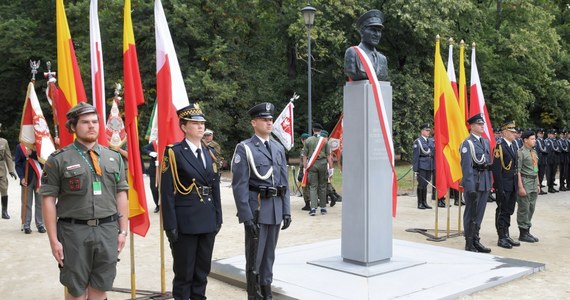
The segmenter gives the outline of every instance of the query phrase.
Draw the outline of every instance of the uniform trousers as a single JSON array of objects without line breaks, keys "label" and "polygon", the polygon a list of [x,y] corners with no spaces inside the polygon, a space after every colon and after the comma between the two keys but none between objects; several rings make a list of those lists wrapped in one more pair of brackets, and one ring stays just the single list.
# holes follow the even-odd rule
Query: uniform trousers
[{"label": "uniform trousers", "polygon": [[210,271],[211,265],[212,254],[216,233],[208,233],[204,234],[180,234],[178,239],[174,244],[170,244],[173,258],[173,265],[174,275],[172,292],[174,299],[178,300],[195,299],[206,299],[205,295],[207,282],[207,277]]},{"label": "uniform trousers", "polygon": [[531,221],[535,210],[536,201],[537,197],[537,190],[536,183],[535,179],[522,177],[523,185],[527,193],[527,196],[518,196],[517,200],[518,206],[517,215],[517,219],[518,227],[524,229],[530,229],[532,225]]},{"label": "uniform trousers", "polygon": [[548,163],[547,168],[547,175],[546,173],[547,179],[547,185],[549,189],[554,187],[554,182],[556,178],[557,169],[558,165],[557,163]]},{"label": "uniform trousers", "polygon": [[547,155],[541,154],[539,154],[538,174],[538,176],[539,184],[542,185],[546,171],[547,167],[546,160],[547,162]]},{"label": "uniform trousers", "polygon": [[[259,275],[260,281],[260,285],[271,285],[273,278],[273,267],[275,259],[275,250],[280,230],[280,224],[275,225],[259,224],[256,264],[255,269]],[[245,232],[245,256],[250,258],[250,252],[255,246],[252,242],[253,240],[250,236],[247,230]],[[246,270],[251,270],[251,262],[246,260]]]},{"label": "uniform trousers", "polygon": [[434,171],[428,170],[419,169],[417,173],[418,188],[421,189],[427,189],[428,182],[432,180],[432,176],[433,172]]},{"label": "uniform trousers", "polygon": [[464,231],[467,233],[469,229],[471,218],[475,218],[475,221],[478,227],[480,227],[483,219],[487,203],[487,199],[489,198],[490,191],[478,191],[475,200],[470,199],[468,190],[464,192],[464,197],[466,205],[463,217]]},{"label": "uniform trousers", "polygon": [[311,208],[315,208],[318,206],[322,208],[326,208],[327,193],[326,195],[328,174],[327,165],[327,159],[317,159],[313,165],[309,170],[308,175],[308,183],[310,187],[310,204]]},{"label": "uniform trousers", "polygon": [[515,191],[497,191],[497,197],[496,199],[497,205],[495,217],[495,222],[496,228],[499,232],[502,229],[508,229],[510,226],[510,220],[511,216],[514,212],[515,207],[517,200],[517,196]]},{"label": "uniform trousers", "polygon": [[24,194],[26,194],[25,197],[26,201],[25,206],[25,217],[24,228],[30,228],[32,216],[32,205],[36,206],[35,207],[34,214],[35,224],[38,229],[44,226],[42,214],[42,201],[38,191],[37,190],[37,180],[35,176],[30,176],[30,178],[27,186],[21,186],[21,191],[22,207],[24,204]]}]

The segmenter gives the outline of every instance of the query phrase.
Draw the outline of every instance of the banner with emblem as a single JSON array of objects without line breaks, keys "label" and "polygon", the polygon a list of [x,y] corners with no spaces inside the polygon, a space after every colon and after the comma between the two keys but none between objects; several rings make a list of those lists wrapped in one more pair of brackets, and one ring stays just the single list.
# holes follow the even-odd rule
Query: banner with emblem
[{"label": "banner with emblem", "polygon": [[477,67],[476,60],[475,43],[472,47],[471,66],[471,74],[470,97],[469,113],[472,116],[476,114],[482,114],[485,123],[484,130],[482,136],[487,139],[490,143],[490,148],[494,150],[496,142],[494,137],[492,124],[490,118],[485,101],[480,80]]},{"label": "banner with emblem", "polygon": [[24,144],[25,146],[36,150],[39,162],[44,163],[51,153],[55,151],[55,147],[50,133],[48,125],[45,119],[32,81],[28,85],[26,98],[23,109],[21,123],[19,138],[20,143]]},{"label": "banner with emblem", "polygon": [[294,104],[291,100],[286,106],[281,113],[274,122],[273,133],[280,141],[283,145],[288,151],[292,148],[294,144],[293,127],[294,122],[293,115]]},{"label": "banner with emblem", "polygon": [[340,161],[343,147],[342,141],[343,143],[343,114],[342,112],[337,123],[333,129],[329,136],[328,143],[331,150],[333,161]]}]

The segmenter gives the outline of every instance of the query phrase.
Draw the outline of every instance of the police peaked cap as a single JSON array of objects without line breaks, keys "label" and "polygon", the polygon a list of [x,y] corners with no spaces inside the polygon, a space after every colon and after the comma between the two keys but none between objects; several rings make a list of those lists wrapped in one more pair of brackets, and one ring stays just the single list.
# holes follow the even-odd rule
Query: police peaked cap
[{"label": "police peaked cap", "polygon": [[425,123],[421,125],[420,125],[419,129],[422,130],[427,129],[431,129],[431,128],[430,124],[426,123]]},{"label": "police peaked cap", "polygon": [[483,114],[476,114],[469,118],[467,121],[468,124],[483,124],[485,123],[484,119]]},{"label": "police peaked cap", "polygon": [[385,27],[383,25],[384,17],[383,13],[380,11],[376,9],[372,9],[362,15],[357,21],[357,26],[359,30],[361,30],[366,27],[371,26],[376,26],[381,28]]},{"label": "police peaked cap", "polygon": [[177,111],[178,118],[181,119],[189,121],[194,121],[205,122],[206,120],[204,115],[201,109],[197,103],[191,103],[191,104]]},{"label": "police peaked cap", "polygon": [[319,130],[323,130],[324,129],[322,125],[319,123],[313,123],[313,126],[312,124],[313,129]]},{"label": "police peaked cap", "polygon": [[273,104],[268,102],[264,102],[256,105],[251,108],[248,112],[251,118],[251,119],[260,118],[273,118],[273,113],[275,108]]},{"label": "police peaked cap", "polygon": [[514,127],[516,127],[515,122],[516,121],[510,120],[506,120],[501,126],[501,130],[507,130],[513,132],[517,132],[518,130]]}]

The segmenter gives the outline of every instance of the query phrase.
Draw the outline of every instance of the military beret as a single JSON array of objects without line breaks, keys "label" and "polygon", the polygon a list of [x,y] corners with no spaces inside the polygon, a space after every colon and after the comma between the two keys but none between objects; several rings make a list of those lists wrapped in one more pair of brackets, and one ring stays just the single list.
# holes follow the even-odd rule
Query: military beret
[{"label": "military beret", "polygon": [[475,114],[467,120],[467,123],[470,124],[483,124],[485,123],[484,119],[483,114]]},{"label": "military beret", "polygon": [[421,125],[420,125],[419,129],[422,130],[427,129],[431,129],[431,128],[430,124],[426,123],[425,123]]},{"label": "military beret", "polygon": [[319,134],[323,137],[328,137],[328,131],[324,130],[322,130]]},{"label": "military beret", "polygon": [[506,120],[501,126],[501,130],[505,130],[513,132],[517,132],[517,129],[515,129],[515,121],[511,120]]},{"label": "military beret", "polygon": [[96,108],[92,105],[85,102],[80,102],[69,110],[66,114],[67,119],[73,119],[85,114],[97,113]]},{"label": "military beret", "polygon": [[313,123],[313,126],[312,124],[313,129],[319,130],[323,130],[324,129],[322,125],[319,123]]},{"label": "military beret", "polygon": [[531,136],[535,135],[535,132],[531,130],[527,130],[525,131],[521,134],[521,138],[524,139],[526,139],[530,137]]},{"label": "military beret", "polygon": [[357,26],[360,30],[366,27],[371,26],[376,26],[381,28],[385,27],[383,25],[384,17],[383,13],[377,9],[373,9],[361,15],[357,21]]},{"label": "military beret", "polygon": [[191,103],[191,104],[185,107],[178,110],[177,113],[179,119],[181,119],[191,121],[198,121],[205,122],[206,120],[204,115],[201,109],[197,103]]},{"label": "military beret", "polygon": [[251,108],[248,112],[251,118],[251,119],[260,118],[273,118],[273,113],[275,108],[273,104],[271,103],[265,102],[256,105]]},{"label": "military beret", "polygon": [[307,133],[303,133],[301,136],[301,139],[305,140],[306,139],[310,137],[311,136]]}]

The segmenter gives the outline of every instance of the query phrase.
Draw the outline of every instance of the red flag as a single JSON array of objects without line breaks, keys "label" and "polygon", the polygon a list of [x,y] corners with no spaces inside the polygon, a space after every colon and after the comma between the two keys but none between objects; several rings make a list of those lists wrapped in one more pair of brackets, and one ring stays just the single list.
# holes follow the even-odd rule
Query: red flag
[{"label": "red flag", "polygon": [[[63,0],[56,0],[56,20],[57,42],[57,55],[60,93],[56,102],[58,106],[58,115],[60,119],[64,118],[68,110],[79,102],[86,102],[86,96],[77,61],[71,37],[64,7]],[[63,147],[72,143],[74,139],[73,134],[69,133],[65,127],[65,122],[59,122],[59,137],[60,141],[59,146]]]},{"label": "red flag", "polygon": [[21,123],[19,138],[20,143],[26,146],[26,147],[35,149],[36,151],[39,162],[44,163],[51,153],[55,151],[55,147],[50,133],[48,125],[45,119],[35,91],[33,82],[30,82],[28,86],[26,98],[23,109]]},{"label": "red flag", "polygon": [[474,43],[472,48],[471,67],[471,77],[469,114],[472,116],[476,114],[482,114],[485,122],[485,128],[482,136],[489,140],[491,149],[494,149],[496,142],[494,138],[493,130],[490,117],[488,113],[482,89],[477,67],[476,62],[475,45]]},{"label": "red flag", "polygon": [[105,134],[106,117],[105,94],[103,60],[102,51],[102,47],[98,16],[98,0],[91,0],[90,7],[90,41],[91,63],[92,95],[93,106],[96,108],[99,119],[99,132],[98,143],[106,146],[109,144]]},{"label": "red flag", "polygon": [[176,111],[189,105],[188,98],[184,84],[182,75],[164,11],[160,0],[155,0],[155,25],[156,47],[157,87],[157,107],[159,124],[158,125],[158,159],[162,161],[162,156],[166,145],[174,143],[179,141],[183,138],[183,134],[179,127],[179,122]]},{"label": "red flag", "polygon": [[286,106],[281,113],[277,118],[274,123],[273,132],[281,142],[286,149],[289,150],[293,147],[294,142],[293,131],[293,125],[294,117],[293,113],[294,105],[291,100]]},{"label": "red flag", "polygon": [[342,112],[337,123],[330,134],[329,137],[328,143],[330,147],[333,160],[333,162],[336,161],[340,161],[342,151],[343,131],[343,114]]},{"label": "red flag", "polygon": [[460,114],[458,103],[440,54],[439,35],[436,42],[434,66],[434,137],[436,153],[435,157],[436,183],[438,198],[444,197],[450,187],[458,189],[457,183],[462,176],[459,148],[462,142],[468,135],[463,118]]},{"label": "red flag", "polygon": [[128,163],[128,180],[130,188],[128,192],[129,206],[130,231],[144,237],[148,231],[150,224],[146,202],[145,189],[140,155],[138,128],[138,105],[144,104],[144,100],[136,50],[131,15],[131,9],[130,0],[125,0],[124,13],[124,41],[123,48],[124,70],[124,77],[125,89],[124,93],[125,121],[125,126],[127,134],[128,154],[129,158]]}]

